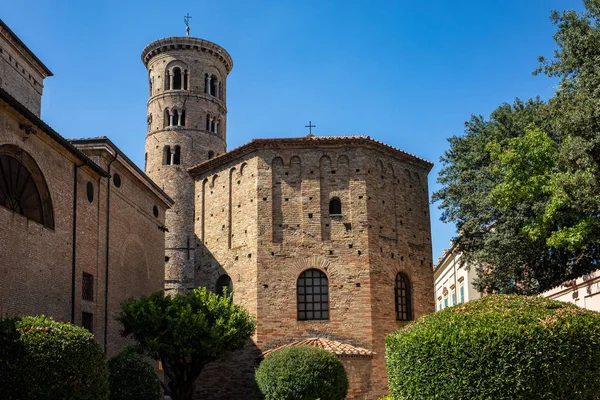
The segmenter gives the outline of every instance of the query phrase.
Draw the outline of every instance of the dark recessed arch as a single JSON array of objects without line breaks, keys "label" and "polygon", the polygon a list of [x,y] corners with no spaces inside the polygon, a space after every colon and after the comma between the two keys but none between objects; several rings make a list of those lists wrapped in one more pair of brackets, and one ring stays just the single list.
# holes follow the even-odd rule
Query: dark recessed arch
[{"label": "dark recessed arch", "polygon": [[232,281],[228,274],[222,274],[217,280],[215,286],[215,293],[219,295],[223,295],[225,293],[228,295],[232,293],[233,289]]}]

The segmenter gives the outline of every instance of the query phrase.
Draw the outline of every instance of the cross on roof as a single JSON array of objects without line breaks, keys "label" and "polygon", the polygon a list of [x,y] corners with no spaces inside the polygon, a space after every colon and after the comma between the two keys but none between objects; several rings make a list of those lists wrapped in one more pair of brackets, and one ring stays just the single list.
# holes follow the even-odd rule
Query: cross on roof
[{"label": "cross on roof", "polygon": [[184,22],[186,26],[186,34],[188,37],[190,32],[189,21],[189,20],[193,17],[189,15],[189,11],[184,17]]},{"label": "cross on roof", "polygon": [[309,121],[309,125],[304,126],[307,128],[309,128],[309,135],[307,136],[313,136],[312,132],[312,128],[315,127],[316,127],[316,125],[312,125],[312,121]]}]

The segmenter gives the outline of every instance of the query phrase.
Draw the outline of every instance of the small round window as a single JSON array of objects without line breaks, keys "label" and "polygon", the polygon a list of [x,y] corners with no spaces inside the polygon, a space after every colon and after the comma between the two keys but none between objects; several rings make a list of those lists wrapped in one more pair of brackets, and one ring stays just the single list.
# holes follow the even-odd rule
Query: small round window
[{"label": "small round window", "polygon": [[157,206],[153,206],[153,213],[154,217],[158,218],[157,217],[159,216],[159,211]]},{"label": "small round window", "polygon": [[113,176],[113,181],[115,186],[118,188],[121,186],[121,179],[120,175],[115,173]]},{"label": "small round window", "polygon": [[87,185],[86,190],[87,188],[87,198],[90,203],[92,203],[94,198],[94,187],[92,183],[93,182],[88,182]]}]

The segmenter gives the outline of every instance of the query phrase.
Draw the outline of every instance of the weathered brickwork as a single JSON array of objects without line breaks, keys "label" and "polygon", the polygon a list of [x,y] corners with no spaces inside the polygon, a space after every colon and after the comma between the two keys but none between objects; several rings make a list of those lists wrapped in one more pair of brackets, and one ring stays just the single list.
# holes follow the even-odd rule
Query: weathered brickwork
[{"label": "weathered brickwork", "polygon": [[194,281],[195,251],[197,240],[194,231],[194,182],[185,169],[226,151],[226,78],[232,67],[231,59],[225,50],[210,42],[188,37],[162,39],[149,44],[142,53],[142,59],[148,70],[149,97],[148,104],[148,130],[146,140],[146,173],[175,200],[175,206],[167,212],[166,223],[168,230],[166,237],[165,288],[167,292],[193,288]]},{"label": "weathered brickwork", "polygon": [[[109,355],[117,354],[126,344],[119,334],[120,328],[114,319],[121,301],[131,296],[147,295],[163,287],[164,273],[164,234],[165,212],[173,201],[106,138],[67,141],[39,119],[39,106],[41,98],[41,80],[51,73],[0,20],[0,78],[9,77],[0,88],[0,151],[3,189],[0,207],[0,315],[47,315],[60,320],[88,326]],[[16,77],[15,59],[26,75]],[[41,209],[40,218],[28,213],[29,209]],[[41,203],[30,203],[28,198],[41,198]],[[34,188],[26,186],[29,181],[34,181]]]},{"label": "weathered brickwork", "polygon": [[54,74],[30,51],[2,20],[0,20],[0,88],[8,92],[18,101],[38,117],[40,116],[41,110],[41,98],[43,90],[43,79]]},{"label": "weathered brickwork", "polygon": [[[432,165],[363,137],[357,138],[316,138],[256,140],[221,157],[202,164],[191,170],[196,179],[196,231],[201,242],[198,248],[196,285],[214,288],[218,278],[225,273],[232,278],[235,301],[256,314],[258,322],[254,343],[262,351],[302,338],[322,336],[375,351],[372,359],[345,359],[352,383],[349,398],[375,398],[387,392],[384,339],[386,334],[396,330],[403,322],[396,320],[394,289],[396,273],[403,272],[409,277],[412,288],[412,314],[416,318],[433,311],[431,253],[426,177]],[[309,269],[318,269],[328,277],[330,318],[324,320],[298,320],[296,285],[300,274]],[[206,383],[209,378],[206,371],[199,381],[198,398],[224,398]],[[341,213],[330,216],[329,202],[334,197],[341,201]],[[228,374],[247,387],[252,375],[232,374],[231,370]],[[244,227],[243,246],[232,246],[235,235],[241,232]],[[226,362],[216,364],[229,371],[232,367]],[[236,202],[238,190],[245,195],[242,201]],[[241,177],[235,174],[242,169]]]}]

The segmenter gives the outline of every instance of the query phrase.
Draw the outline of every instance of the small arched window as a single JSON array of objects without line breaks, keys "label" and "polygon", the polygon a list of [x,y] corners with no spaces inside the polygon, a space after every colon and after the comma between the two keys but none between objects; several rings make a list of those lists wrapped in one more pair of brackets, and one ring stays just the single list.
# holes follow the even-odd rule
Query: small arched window
[{"label": "small arched window", "polygon": [[208,94],[209,93],[210,79],[208,74],[205,74],[205,80],[204,93]]},{"label": "small arched window", "polygon": [[184,70],[183,75],[183,89],[186,90],[188,89],[188,71],[186,70]]},{"label": "small arched window", "polygon": [[167,107],[164,111],[163,122],[163,127],[165,128],[169,126],[170,126],[170,115],[169,110]]},{"label": "small arched window", "polygon": [[206,131],[210,131],[210,116],[208,113],[206,116]]},{"label": "small arched window", "polygon": [[335,215],[342,215],[342,205],[340,200],[338,197],[334,197],[330,200],[329,205],[329,212],[330,216]]},{"label": "small arched window", "polygon": [[213,132],[214,134],[215,130],[215,122],[213,118],[210,123],[210,132]]},{"label": "small arched window", "polygon": [[214,158],[214,153],[213,151],[209,151],[208,154],[208,158],[209,160],[213,158]]},{"label": "small arched window", "polygon": [[50,229],[54,229],[53,209],[50,194],[42,172],[33,158],[19,147],[12,145],[2,145],[0,149],[0,205],[31,220],[39,223]]},{"label": "small arched window", "polygon": [[165,145],[163,149],[163,165],[170,165],[171,163],[172,154],[171,153],[171,149],[169,145]]},{"label": "small arched window", "polygon": [[411,291],[410,282],[407,276],[403,273],[397,273],[395,281],[395,297],[396,319],[400,321],[410,321],[414,318],[412,316],[412,312]]},{"label": "small arched window", "polygon": [[180,146],[178,145],[174,147],[174,149],[172,159],[172,164],[177,165],[181,164],[180,163]]},{"label": "small arched window", "polygon": [[179,114],[177,110],[173,110],[172,113],[172,119],[171,126],[179,126]]},{"label": "small arched window", "polygon": [[153,77],[149,77],[149,95],[152,96],[153,92],[153,79],[154,79]]},{"label": "small arched window", "polygon": [[172,77],[171,72],[167,70],[166,72],[165,70],[164,83],[164,90],[170,90],[170,86],[171,78]]},{"label": "small arched window", "polygon": [[186,115],[185,114],[185,110],[182,110],[181,113],[180,120],[180,124],[181,126],[185,126],[185,119]]},{"label": "small arched window", "polygon": [[212,75],[210,78],[210,93],[212,96],[216,96],[217,94],[218,80],[216,75]]},{"label": "small arched window", "polygon": [[329,319],[329,306],[328,281],[327,277],[322,271],[315,269],[310,269],[303,272],[299,277],[297,283],[297,320],[325,320]]},{"label": "small arched window", "polygon": [[172,70],[173,80],[173,90],[180,90],[182,87],[182,73],[180,68],[178,67],[177,67]]},{"label": "small arched window", "polygon": [[223,295],[224,293],[229,294],[231,294],[233,289],[232,286],[232,281],[230,277],[226,274],[219,276],[215,285],[215,293],[219,295]]}]

